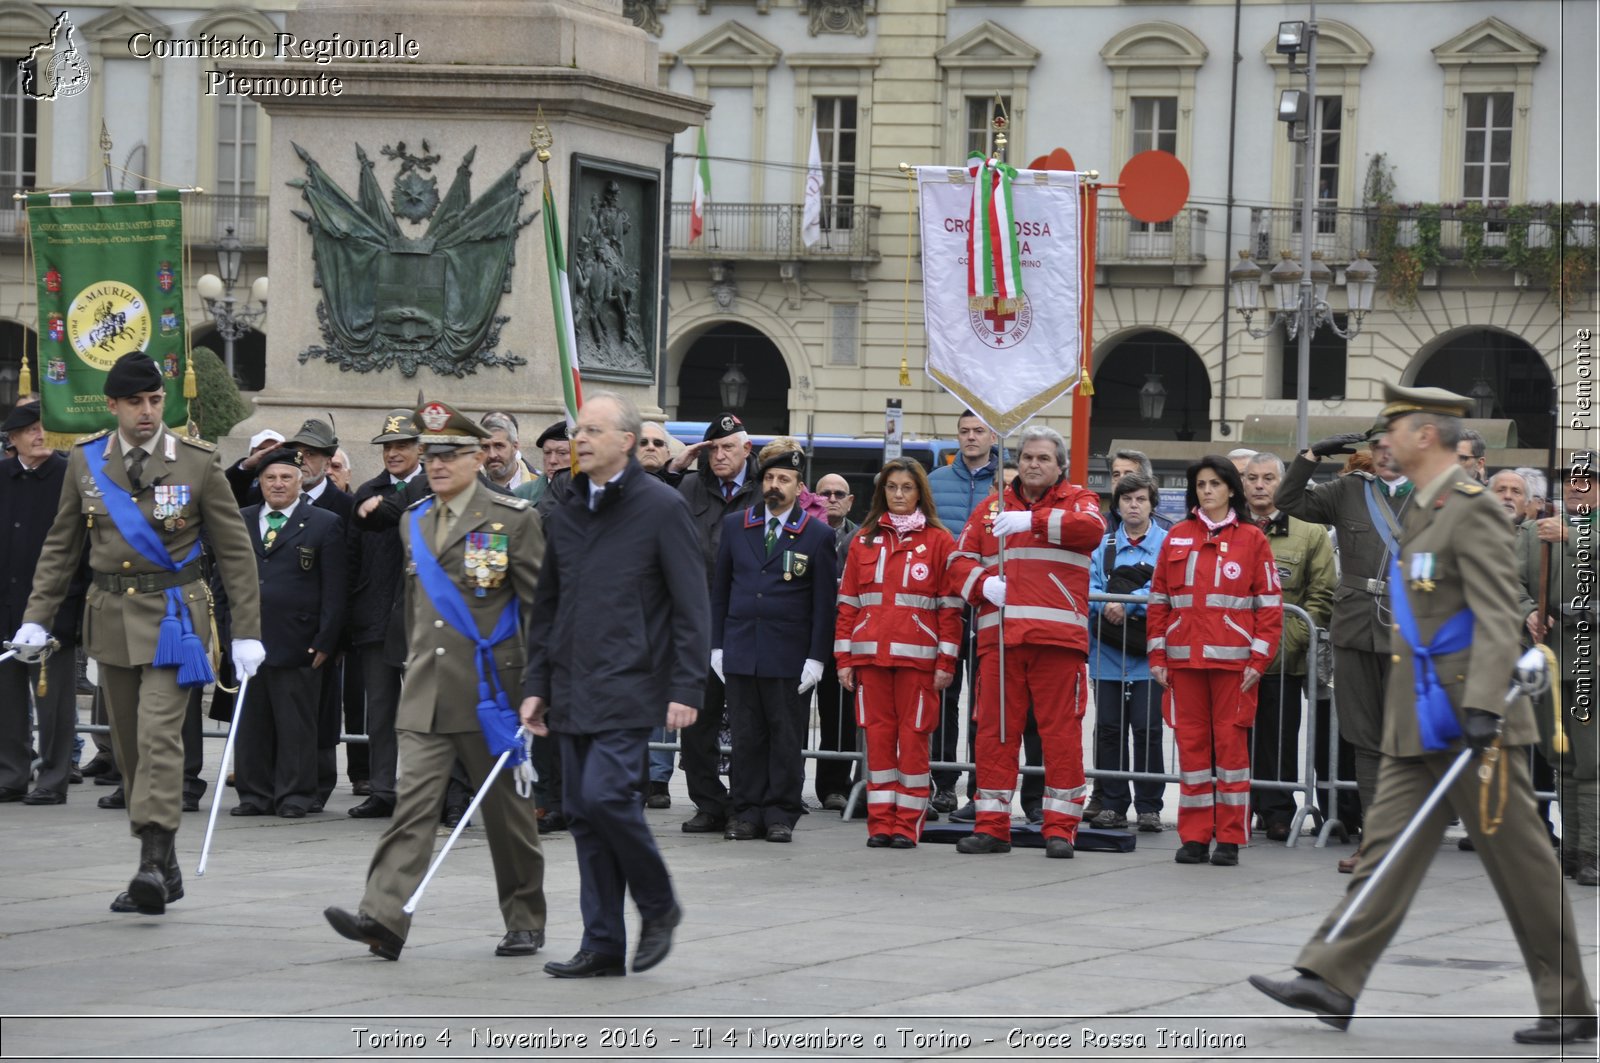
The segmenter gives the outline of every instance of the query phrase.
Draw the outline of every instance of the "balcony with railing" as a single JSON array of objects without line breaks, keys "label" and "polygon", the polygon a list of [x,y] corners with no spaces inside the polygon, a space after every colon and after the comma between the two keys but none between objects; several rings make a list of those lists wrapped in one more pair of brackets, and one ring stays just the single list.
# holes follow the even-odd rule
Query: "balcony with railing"
[{"label": "balcony with railing", "polygon": [[1125,264],[1191,266],[1205,262],[1206,227],[1208,215],[1207,209],[1190,207],[1183,209],[1169,222],[1151,224],[1137,221],[1125,209],[1103,208],[1099,210],[1096,240],[1096,259],[1099,266]]},{"label": "balcony with railing", "polygon": [[[251,196],[198,194],[184,196],[182,200],[185,226],[185,238],[192,247],[206,248],[215,247],[231,226],[245,251],[264,249],[267,245],[268,229],[268,196]],[[0,210],[0,241],[19,241],[27,235],[25,212],[21,204],[13,201],[7,204],[11,209]]]},{"label": "balcony with railing", "polygon": [[[1386,247],[1415,249],[1422,260],[1432,265],[1461,265],[1476,269],[1486,265],[1518,269],[1527,251],[1544,251],[1565,242],[1565,247],[1593,249],[1596,245],[1596,207],[1547,203],[1504,206],[1414,204],[1352,209],[1314,209],[1313,246],[1329,264],[1345,264],[1363,250],[1377,262]],[[1248,249],[1255,260],[1268,269],[1286,248],[1294,257],[1300,255],[1302,216],[1299,208],[1251,208]]]},{"label": "balcony with railing", "polygon": [[690,259],[838,261],[856,263],[879,261],[876,230],[880,208],[861,204],[835,207],[824,212],[821,240],[808,249],[802,235],[803,205],[792,204],[709,203],[702,234],[690,244],[691,203],[674,202],[671,209],[671,254],[676,258]]}]

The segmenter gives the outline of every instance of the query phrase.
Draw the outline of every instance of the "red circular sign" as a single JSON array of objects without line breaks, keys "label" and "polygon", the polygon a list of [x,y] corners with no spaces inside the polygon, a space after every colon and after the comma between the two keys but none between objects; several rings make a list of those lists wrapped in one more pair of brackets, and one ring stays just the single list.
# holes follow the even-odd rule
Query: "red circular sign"
[{"label": "red circular sign", "polygon": [[1118,182],[1121,186],[1119,193],[1122,204],[1135,219],[1149,224],[1170,221],[1187,201],[1190,185],[1186,168],[1175,156],[1165,151],[1151,150],[1135,155],[1122,169]]},{"label": "red circular sign", "polygon": [[1029,164],[1028,168],[1034,170],[1047,170],[1074,171],[1076,167],[1072,157],[1066,149],[1057,147],[1047,155],[1038,157]]}]

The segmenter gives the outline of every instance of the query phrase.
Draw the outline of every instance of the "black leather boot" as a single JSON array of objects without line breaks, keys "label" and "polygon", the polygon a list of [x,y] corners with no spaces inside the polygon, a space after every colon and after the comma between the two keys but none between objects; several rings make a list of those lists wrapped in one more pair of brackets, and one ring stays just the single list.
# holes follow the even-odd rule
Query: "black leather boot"
[{"label": "black leather boot", "polygon": [[[166,895],[165,902],[170,904],[184,897],[183,883],[174,848],[169,853],[169,860],[165,870],[164,879]],[[110,906],[110,911],[118,913],[162,914],[142,909],[135,903],[129,893],[125,891],[117,895]]]},{"label": "black leather boot", "polygon": [[127,893],[142,914],[164,914],[166,902],[166,875],[173,858],[172,851],[174,834],[156,826],[148,825],[140,830],[141,854],[139,869],[130,881]]}]

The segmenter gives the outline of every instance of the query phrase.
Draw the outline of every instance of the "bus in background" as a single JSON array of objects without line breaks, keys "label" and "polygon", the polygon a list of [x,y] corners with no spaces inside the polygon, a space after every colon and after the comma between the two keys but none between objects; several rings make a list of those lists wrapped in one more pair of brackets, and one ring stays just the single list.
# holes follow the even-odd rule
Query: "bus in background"
[{"label": "bus in background", "polygon": [[[823,475],[834,474],[844,476],[855,498],[849,517],[858,522],[867,514],[874,488],[874,478],[884,465],[884,443],[883,438],[792,434],[806,451],[808,463],[804,478],[805,485],[812,488]],[[955,440],[906,438],[902,442],[902,455],[918,460],[928,472],[959,457],[959,445]],[[709,423],[702,421],[669,421],[664,425],[670,435],[687,445],[700,442]],[[753,454],[779,436],[753,433],[750,437]]]}]

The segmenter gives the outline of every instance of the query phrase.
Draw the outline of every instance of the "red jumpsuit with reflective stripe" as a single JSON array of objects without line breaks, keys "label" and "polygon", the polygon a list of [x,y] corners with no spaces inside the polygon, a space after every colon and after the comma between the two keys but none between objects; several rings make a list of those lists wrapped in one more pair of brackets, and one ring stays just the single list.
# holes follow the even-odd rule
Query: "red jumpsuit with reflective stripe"
[{"label": "red jumpsuit with reflective stripe", "polygon": [[978,608],[976,623],[979,670],[976,694],[977,832],[1010,839],[1010,808],[1016,785],[1021,735],[1030,706],[1038,724],[1045,769],[1043,834],[1047,837],[1075,838],[1086,794],[1080,721],[1087,703],[1089,556],[1106,534],[1098,495],[1062,479],[1031,504],[1022,497],[1015,483],[1004,492],[1004,509],[1032,511],[1032,531],[1005,538],[1006,605],[1004,609],[1006,711],[1003,730],[1000,719],[1000,611],[982,595],[985,579],[999,574],[999,545],[992,522],[1002,503],[992,494],[970,516],[950,563],[954,587]]},{"label": "red jumpsuit with reflective stripe", "polygon": [[857,722],[866,732],[868,834],[904,835],[918,841],[927,809],[930,788],[928,735],[939,723],[941,700],[933,685],[935,669],[952,673],[960,650],[962,601],[949,589],[948,557],[955,546],[948,531],[930,526],[901,536],[885,523],[860,531],[852,539],[839,592],[834,649],[837,666],[855,669]]},{"label": "red jumpsuit with reflective stripe", "polygon": [[1181,841],[1246,844],[1249,794],[1249,729],[1255,718],[1258,688],[1240,690],[1245,667],[1264,673],[1276,653],[1282,627],[1282,601],[1275,561],[1267,539],[1257,526],[1235,521],[1213,531],[1196,517],[1175,524],[1162,545],[1151,587],[1148,620],[1150,666],[1168,668],[1171,718],[1177,744],[1180,780],[1178,827]]}]

